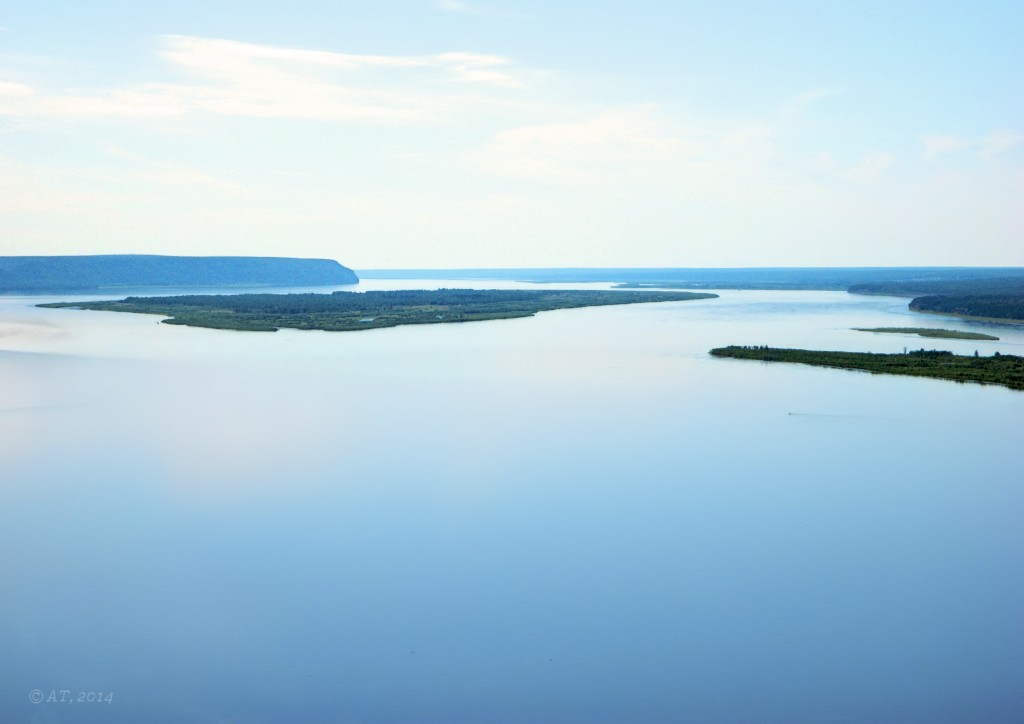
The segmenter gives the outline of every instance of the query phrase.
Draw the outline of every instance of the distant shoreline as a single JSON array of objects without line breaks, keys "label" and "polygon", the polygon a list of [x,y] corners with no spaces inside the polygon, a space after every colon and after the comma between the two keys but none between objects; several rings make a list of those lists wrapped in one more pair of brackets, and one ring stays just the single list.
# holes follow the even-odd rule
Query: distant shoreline
[{"label": "distant shoreline", "polygon": [[359,279],[353,271],[334,260],[290,257],[230,256],[177,256],[134,254],[116,255],[30,256],[0,256],[0,294],[38,295],[57,294],[104,294],[118,290],[163,289],[208,289],[242,287],[296,287],[339,286],[358,283]]}]

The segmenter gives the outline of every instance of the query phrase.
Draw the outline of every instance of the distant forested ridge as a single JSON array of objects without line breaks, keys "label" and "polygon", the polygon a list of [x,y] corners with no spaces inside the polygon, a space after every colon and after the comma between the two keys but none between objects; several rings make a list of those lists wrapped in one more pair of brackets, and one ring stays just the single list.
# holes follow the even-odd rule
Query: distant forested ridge
[{"label": "distant forested ridge", "polygon": [[966,276],[962,278],[937,280],[919,279],[889,282],[857,284],[850,287],[850,293],[891,295],[913,297],[908,307],[914,311],[1013,321],[1024,321],[1024,271],[1017,269],[1007,269],[1003,275],[988,277]]},{"label": "distant forested ridge", "polygon": [[1024,295],[1024,270],[1020,270],[1017,274],[1006,274],[1002,276],[984,277],[968,277],[938,280],[932,279],[914,279],[880,283],[864,283],[852,285],[848,292],[860,294],[875,294],[912,297],[931,295]]},{"label": "distant forested ridge", "polygon": [[[743,268],[627,268],[422,269],[360,270],[360,276],[365,279],[432,279],[507,280],[544,283],[610,282],[632,288],[650,287],[704,289],[823,290],[846,291],[861,286],[953,282],[959,280],[985,280],[1009,277],[1024,282],[1024,268],[990,267],[765,267]],[[927,289],[906,296],[929,293]],[[876,290],[872,293],[894,293]]]},{"label": "distant forested ridge", "polygon": [[353,271],[333,260],[278,257],[202,257],[146,255],[90,255],[86,256],[14,256],[0,257],[0,293],[58,293],[150,288],[188,288],[246,286],[334,286],[358,283],[358,278]]},{"label": "distant forested ridge", "polygon": [[948,314],[959,316],[998,319],[1012,321],[1024,321],[1024,293],[1015,295],[966,295],[962,296],[948,295],[939,295],[914,298],[910,303],[910,309],[915,311]]},{"label": "distant forested ridge", "polygon": [[275,331],[280,328],[334,331],[348,331],[404,325],[476,321],[531,316],[540,311],[591,306],[680,301],[714,298],[716,294],[681,292],[653,292],[558,290],[498,290],[443,289],[357,292],[335,292],[331,294],[277,294],[191,295],[167,297],[129,297],[123,300],[43,304],[38,306],[53,308],[69,307],[95,310],[156,314],[172,317],[163,321],[170,324],[249,331]]},{"label": "distant forested ridge", "polygon": [[945,351],[923,349],[905,354],[886,354],[790,349],[750,346],[729,346],[710,350],[712,356],[772,362],[783,362],[866,371],[874,373],[929,377],[954,381],[1001,385],[1017,390],[1024,390],[1024,357],[1012,355],[974,356],[961,356]]}]

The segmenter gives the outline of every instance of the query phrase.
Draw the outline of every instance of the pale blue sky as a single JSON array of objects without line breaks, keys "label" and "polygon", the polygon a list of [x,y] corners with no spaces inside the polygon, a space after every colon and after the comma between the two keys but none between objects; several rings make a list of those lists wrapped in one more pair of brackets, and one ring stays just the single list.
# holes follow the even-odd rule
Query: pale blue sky
[{"label": "pale blue sky", "polygon": [[124,252],[328,256],[354,267],[477,266],[1024,265],[1024,5],[1009,2],[965,3],[652,2],[574,3],[438,0],[391,2],[89,2],[3,2],[0,8],[0,254]]}]

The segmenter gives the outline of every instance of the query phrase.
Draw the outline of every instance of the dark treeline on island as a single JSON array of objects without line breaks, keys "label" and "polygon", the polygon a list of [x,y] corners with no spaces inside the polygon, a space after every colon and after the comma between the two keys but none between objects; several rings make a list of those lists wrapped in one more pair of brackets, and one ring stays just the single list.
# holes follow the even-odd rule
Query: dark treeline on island
[{"label": "dark treeline on island", "polygon": [[1013,321],[1024,321],[1024,293],[1014,295],[1006,294],[978,295],[937,295],[914,298],[909,304],[912,311],[946,314],[964,317],[983,318]]},{"label": "dark treeline on island", "polygon": [[333,260],[278,257],[212,256],[206,257],[144,255],[89,255],[85,256],[14,256],[0,257],[0,293],[48,294],[53,293],[98,292],[120,289],[179,288],[206,288],[240,286],[334,286],[358,283],[355,272]]},{"label": "dark treeline on island", "polygon": [[1024,274],[1008,275],[986,278],[969,277],[943,280],[910,280],[882,283],[858,284],[850,287],[850,293],[889,295],[913,297],[908,307],[913,311],[1010,321],[1024,321]]},{"label": "dark treeline on island", "polygon": [[[902,280],[880,283],[862,283],[853,285],[847,290],[852,293],[913,297],[932,295],[1024,295],[1024,270],[1001,270],[1006,274],[1002,276],[982,277],[965,274],[961,277],[948,279],[918,279]],[[1011,275],[1011,271],[1018,271]]]},{"label": "dark treeline on island", "polygon": [[1017,390],[1024,390],[1024,357],[996,353],[992,356],[963,356],[944,351],[922,349],[904,354],[887,354],[805,350],[749,346],[729,346],[710,350],[711,356],[772,362],[784,362],[865,371],[876,373],[928,377],[955,381],[1001,385]]},{"label": "dark treeline on island", "polygon": [[193,295],[166,297],[131,297],[118,301],[72,302],[38,305],[53,308],[70,308],[165,315],[172,318],[163,321],[170,324],[249,331],[275,331],[280,328],[334,331],[348,331],[404,325],[477,321],[531,316],[540,311],[594,306],[657,302],[684,301],[717,297],[708,293],[556,290],[494,290],[443,289],[357,292],[335,292],[331,294],[275,294]]}]

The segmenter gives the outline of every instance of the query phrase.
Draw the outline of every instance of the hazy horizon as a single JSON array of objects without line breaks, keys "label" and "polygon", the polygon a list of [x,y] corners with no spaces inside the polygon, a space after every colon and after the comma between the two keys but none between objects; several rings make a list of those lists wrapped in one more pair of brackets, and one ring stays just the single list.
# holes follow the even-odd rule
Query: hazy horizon
[{"label": "hazy horizon", "polygon": [[[488,266],[469,263],[459,266],[421,266],[355,267],[345,263],[343,259],[327,257],[293,256],[282,254],[270,254],[260,255],[239,253],[235,254],[199,254],[179,255],[200,258],[254,258],[309,259],[325,259],[337,262],[357,272],[470,272],[535,270],[539,271],[586,270],[612,271],[625,270],[637,271],[646,270],[750,270],[829,269],[870,270],[893,269],[921,270],[992,269],[1024,270],[1024,266],[1010,264],[998,265],[958,264],[943,265],[921,264],[889,265],[805,265],[778,263],[757,266],[741,265],[712,265],[700,266],[658,265],[641,266],[637,265],[588,265],[574,264],[555,266],[523,265],[505,266]],[[46,254],[6,254],[1,256],[33,256],[48,257],[71,256],[180,256],[155,252],[127,252],[67,254],[58,253]]]}]

